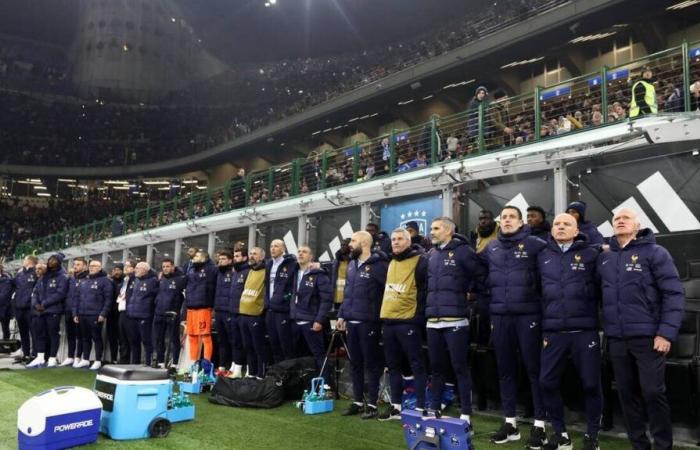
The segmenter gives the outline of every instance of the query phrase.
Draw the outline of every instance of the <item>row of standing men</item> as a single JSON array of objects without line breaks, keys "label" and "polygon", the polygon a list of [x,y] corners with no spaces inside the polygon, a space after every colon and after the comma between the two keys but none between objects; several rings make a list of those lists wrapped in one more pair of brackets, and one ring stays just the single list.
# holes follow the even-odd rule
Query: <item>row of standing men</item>
[{"label": "row of standing men", "polygon": [[[50,365],[56,365],[59,320],[65,316],[70,358],[84,368],[94,342],[97,368],[102,357],[101,326],[107,322],[112,353],[123,362],[127,348],[132,363],[141,363],[141,345],[150,363],[155,337],[158,363],[165,364],[164,333],[170,328],[173,361],[180,350],[179,327],[166,327],[184,317],[191,359],[199,359],[202,343],[206,360],[212,358],[212,317],[215,313],[220,351],[219,365],[239,376],[247,364],[249,376],[263,377],[267,363],[296,357],[301,347],[313,354],[320,369],[325,356],[324,336],[328,326],[327,315],[335,303],[339,303],[337,330],[346,332],[351,361],[354,401],[343,414],[388,420],[400,418],[403,361],[408,360],[415,380],[418,407],[429,415],[441,415],[441,394],[448,376],[455,375],[460,399],[460,417],[470,423],[472,386],[468,362],[470,309],[474,302],[490,314],[491,339],[496,355],[504,423],[491,440],[498,444],[520,440],[516,417],[516,373],[520,357],[530,380],[535,419],[526,445],[531,448],[572,448],[563,418],[560,384],[566,358],[572,358],[581,378],[586,402],[587,428],[583,443],[585,449],[596,449],[601,413],[599,310],[602,304],[603,323],[629,437],[635,448],[651,448],[646,433],[647,417],[656,448],[672,448],[672,432],[664,382],[664,359],[680,327],[685,296],[670,254],[655,242],[652,231],[641,228],[635,211],[619,210],[612,219],[615,235],[607,246],[589,242],[573,209],[556,217],[547,240],[533,236],[518,207],[506,206],[501,213],[499,227],[487,244],[477,228],[475,250],[448,217],[433,219],[430,243],[401,227],[390,234],[391,257],[384,252],[377,226],[353,234],[348,245],[342,249],[329,272],[313,262],[313,250],[307,246],[300,246],[297,257],[287,254],[282,240],[272,241],[268,261],[262,248],[235,247],[233,253],[220,252],[217,268],[205,252],[192,249],[191,260],[182,270],[166,259],[159,276],[145,263],[117,265],[108,279],[97,260],[89,263],[87,275],[78,266],[72,280],[62,271],[60,253],[48,259],[46,272],[37,278],[30,257],[14,280],[15,313],[21,332],[28,327],[23,315],[28,308],[37,357],[27,366],[42,366],[47,352]],[[377,408],[379,379],[386,364],[390,377],[391,406],[380,414]],[[432,382],[432,403],[424,402],[428,368]],[[31,283],[30,308],[20,307]],[[424,363],[422,348],[426,336],[429,365]],[[553,434],[546,436],[545,421],[551,421]],[[24,338],[22,351],[31,354]],[[365,402],[365,372],[368,376]]]}]

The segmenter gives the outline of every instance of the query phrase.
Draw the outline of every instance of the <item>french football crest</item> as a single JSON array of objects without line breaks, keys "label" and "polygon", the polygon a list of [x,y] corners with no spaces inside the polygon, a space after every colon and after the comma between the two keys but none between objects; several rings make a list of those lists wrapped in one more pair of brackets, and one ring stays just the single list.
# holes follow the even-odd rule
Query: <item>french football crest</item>
[{"label": "french football crest", "polygon": [[547,347],[548,345],[548,341],[545,337],[543,340],[543,347]]},{"label": "french football crest", "polygon": [[369,266],[365,266],[365,272],[369,272],[370,271],[370,267]]},{"label": "french football crest", "polygon": [[454,256],[454,252],[453,251],[449,251],[448,253],[448,257],[451,258]]},{"label": "french football crest", "polygon": [[633,254],[631,257],[632,264],[633,263],[637,264],[636,263],[638,259],[638,255],[637,254]]},{"label": "french football crest", "polygon": [[576,263],[580,263],[581,259],[581,256],[578,254],[577,253],[574,257]]},{"label": "french football crest", "polygon": [[518,246],[519,251],[523,251],[524,249],[524,245],[523,243],[519,243]]}]

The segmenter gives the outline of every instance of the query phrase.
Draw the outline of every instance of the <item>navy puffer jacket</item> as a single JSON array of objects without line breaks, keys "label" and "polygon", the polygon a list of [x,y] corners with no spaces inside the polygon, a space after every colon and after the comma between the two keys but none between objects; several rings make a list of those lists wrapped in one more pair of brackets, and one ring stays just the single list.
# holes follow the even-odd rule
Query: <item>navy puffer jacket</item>
[{"label": "navy puffer jacket", "polygon": [[301,281],[298,286],[295,279],[293,301],[291,305],[290,314],[290,318],[300,321],[306,321],[324,323],[332,306],[333,289],[328,275],[326,271],[322,269],[311,269],[302,275]]},{"label": "navy puffer jacket", "polygon": [[66,302],[66,312],[74,315],[77,307],[80,293],[79,288],[82,281],[88,277],[89,272],[86,270],[79,273],[74,274],[69,280],[69,288],[67,297]]},{"label": "navy puffer jacket", "polygon": [[214,304],[215,291],[218,274],[218,269],[209,258],[205,263],[193,263],[186,275],[187,279],[185,298],[186,308],[193,309],[212,308]]},{"label": "navy puffer jacket", "polygon": [[541,281],[542,295],[543,330],[556,332],[580,330],[598,330],[598,308],[600,296],[596,274],[596,262],[599,252],[599,247],[590,245],[587,237],[580,233],[564,254],[556,240],[551,239],[548,244],[538,255],[538,267]]},{"label": "navy puffer jacket", "polygon": [[351,320],[373,322],[379,322],[379,316],[386,280],[388,265],[388,258],[384,252],[378,251],[373,251],[367,260],[358,269],[358,259],[352,259],[348,265],[344,295],[344,299],[339,311],[338,317],[347,321]]},{"label": "navy puffer jacket", "polygon": [[290,254],[284,254],[282,263],[278,267],[274,279],[274,292],[270,296],[270,283],[273,261],[269,259],[266,263],[265,294],[265,308],[277,312],[289,312],[293,291],[293,285],[296,280],[296,275],[299,267],[295,256]]},{"label": "navy puffer jacket", "polygon": [[609,251],[600,254],[597,261],[597,268],[601,278],[604,327],[607,336],[617,338],[661,336],[672,341],[676,339],[681,324],[685,302],[684,290],[674,263],[668,251],[656,243],[653,232],[648,228],[639,231],[636,238],[621,249],[615,236],[611,239]]},{"label": "navy puffer jacket", "polygon": [[15,290],[14,305],[16,309],[29,309],[32,302],[32,294],[38,279],[35,269],[33,267],[28,269],[22,268],[17,274],[14,280]]},{"label": "navy puffer jacket", "polygon": [[158,293],[159,287],[159,281],[154,271],[150,270],[142,277],[136,277],[133,286],[133,290],[131,295],[127,302],[127,317],[137,319],[148,319],[154,316],[155,303],[155,299]]},{"label": "navy puffer jacket", "polygon": [[183,272],[179,267],[175,267],[174,272],[169,275],[163,275],[159,281],[159,285],[158,292],[155,299],[155,316],[163,317],[168,312],[179,312],[183,302],[183,295],[186,284],[186,279]]},{"label": "navy puffer jacket", "polygon": [[491,242],[478,256],[487,263],[489,272],[487,285],[490,292],[490,313],[498,315],[512,314],[517,315],[541,313],[539,278],[537,271],[537,258],[539,253],[547,244],[542,240],[530,235],[530,229],[528,225],[524,225],[521,229],[511,235],[505,235],[499,230],[497,239]]},{"label": "navy puffer jacket", "polygon": [[229,312],[233,312],[231,298],[231,287],[234,275],[233,272],[233,265],[227,266],[219,266],[218,268],[219,272],[217,276],[214,304],[214,308],[216,311]]},{"label": "navy puffer jacket", "polygon": [[467,293],[474,290],[483,283],[485,272],[467,238],[459,234],[455,234],[452,240],[442,248],[436,246],[429,252],[428,275],[428,286],[426,312],[427,318],[456,317],[469,317]]},{"label": "navy puffer jacket", "polygon": [[77,287],[78,294],[72,311],[73,316],[99,316],[106,317],[111,307],[113,292],[113,284],[104,271],[101,271],[96,274],[80,278]]},{"label": "navy puffer jacket", "polygon": [[35,287],[34,295],[32,297],[32,306],[40,304],[46,309],[41,313],[33,309],[35,314],[59,314],[63,313],[69,287],[69,278],[63,267],[59,266],[58,270],[48,270]]}]

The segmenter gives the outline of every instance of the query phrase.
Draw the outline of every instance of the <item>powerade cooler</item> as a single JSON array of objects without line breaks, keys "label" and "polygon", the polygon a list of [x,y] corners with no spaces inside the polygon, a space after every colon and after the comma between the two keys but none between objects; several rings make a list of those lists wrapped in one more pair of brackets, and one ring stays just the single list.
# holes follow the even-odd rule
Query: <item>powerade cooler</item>
[{"label": "powerade cooler", "polygon": [[194,407],[185,396],[173,397],[173,383],[169,376],[167,369],[154,369],[138,365],[109,365],[100,369],[96,377],[95,392],[102,402],[102,417],[100,423],[100,431],[116,440],[138,439],[152,437],[166,437],[170,430],[171,423],[194,419]]},{"label": "powerade cooler", "polygon": [[18,410],[18,433],[19,449],[64,449],[90,443],[96,441],[99,429],[100,417],[102,405],[96,394],[88,389],[80,387],[67,386],[54,388],[41,393],[26,401]]}]

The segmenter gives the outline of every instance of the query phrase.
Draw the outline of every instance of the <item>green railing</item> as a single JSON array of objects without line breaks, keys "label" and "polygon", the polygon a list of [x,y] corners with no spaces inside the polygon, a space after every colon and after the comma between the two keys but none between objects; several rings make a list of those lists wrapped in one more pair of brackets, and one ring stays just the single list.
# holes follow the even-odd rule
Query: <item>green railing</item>
[{"label": "green railing", "polygon": [[[690,112],[691,100],[688,88],[692,82],[700,78],[700,58],[690,55],[700,44],[689,45],[685,44],[615,67],[604,67],[597,71],[545,88],[537,87],[533,92],[506,99],[496,99],[471,110],[443,117],[435,115],[428,121],[404,130],[396,130],[365,142],[356,142],[344,148],[312,154],[305,158],[249,174],[244,180],[233,180],[222,186],[199,191],[122,214],[121,219],[112,217],[21,244],[16,247],[15,259],[33,253],[40,253],[140,231],[176,222],[275,201],[312,192],[413,170],[450,160],[467,158],[513,146],[605,125],[626,119],[625,104],[630,99],[631,78],[637,75],[641,66],[650,64],[658,81],[656,93],[672,100],[659,105],[659,112]],[[671,96],[676,88],[678,95]]]}]

